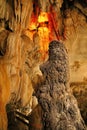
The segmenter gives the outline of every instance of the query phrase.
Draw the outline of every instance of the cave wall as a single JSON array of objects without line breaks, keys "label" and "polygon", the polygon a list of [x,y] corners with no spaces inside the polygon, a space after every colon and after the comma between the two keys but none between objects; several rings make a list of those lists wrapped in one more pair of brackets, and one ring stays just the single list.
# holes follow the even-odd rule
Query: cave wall
[{"label": "cave wall", "polygon": [[[40,47],[39,42],[40,36],[38,36],[36,29],[32,38],[31,40],[29,29],[30,21],[31,23],[32,14],[39,16],[40,11],[45,11],[50,14],[51,14],[49,20],[51,20],[50,25],[51,23],[51,30],[50,37],[51,35],[51,40],[58,40],[63,41],[68,51],[69,56],[70,70],[70,80],[71,86],[73,89],[74,94],[77,88],[77,95],[74,95],[78,98],[80,94],[84,99],[84,94],[86,93],[87,85],[87,73],[86,69],[87,63],[87,48],[86,50],[87,44],[86,45],[87,35],[87,5],[86,7],[87,2],[84,0],[85,5],[80,1],[76,0],[72,1],[66,0],[45,0],[47,1],[42,0],[38,0],[38,2],[31,0],[13,0],[15,1],[9,0],[0,0],[0,63],[1,65],[1,60],[3,60],[6,67],[9,79],[11,83],[10,88],[11,95],[10,98],[10,103],[14,103],[19,101],[22,107],[25,106],[30,103],[31,107],[32,105],[32,96],[34,84],[32,81],[38,82],[37,81],[37,74],[41,75],[41,73],[38,66],[43,62],[42,57],[42,53],[40,53]],[[81,102],[79,105],[81,109],[84,109],[82,111],[87,108],[85,103],[82,107]],[[80,93],[80,91],[78,91],[78,87],[82,89],[83,93]],[[85,97],[84,101],[86,104],[87,100]],[[74,85],[73,84],[73,83],[78,83]],[[83,90],[82,87],[82,83],[83,85]]]},{"label": "cave wall", "polygon": [[70,82],[72,90],[74,95],[77,99],[79,107],[81,111],[81,113],[86,123],[87,123],[87,119],[86,117],[87,113],[86,109],[87,101],[87,95],[86,97],[87,89],[87,72],[86,68],[87,64],[87,46],[87,3],[83,4],[76,1],[75,0],[73,7],[70,8],[72,9],[67,9],[65,13],[66,18],[64,20],[65,30],[64,34],[66,39],[64,41],[68,51],[69,55],[70,73]]},{"label": "cave wall", "polygon": [[[34,73],[35,74],[37,69],[33,69],[37,64],[39,60],[39,54],[37,57],[36,52],[37,50],[38,52],[38,45],[34,46],[34,44],[30,39],[30,38],[26,36],[23,32],[23,31],[28,25],[32,10],[32,1],[30,0],[29,2],[28,0],[24,1],[16,1],[8,0],[10,1],[2,0],[0,2],[0,64],[4,64],[2,66],[2,72],[0,67],[0,75],[4,72],[4,76],[7,72],[8,76],[8,81],[5,81],[7,79],[4,79],[7,76],[0,77],[0,82],[5,82],[5,84],[0,84],[0,90],[2,98],[0,98],[0,130],[6,130],[7,124],[6,112],[6,105],[8,102],[8,100],[7,99],[4,104],[4,101],[4,100],[9,98],[9,103],[15,106],[17,106],[17,102],[19,102],[20,105],[18,106],[22,107],[28,105],[26,104],[30,104],[32,98],[33,89],[31,81],[32,77],[32,73]],[[6,96],[6,90],[8,94],[10,91],[10,97]],[[9,83],[9,79],[10,81],[10,86],[9,84],[10,89],[9,90],[7,82]],[[4,65],[6,68],[6,73],[5,72],[3,68]],[[3,113],[5,114],[2,114],[2,108],[4,112]],[[30,110],[30,105],[29,106],[29,112]],[[35,59],[36,57],[36,60],[33,60],[33,58]],[[11,110],[7,110],[8,111],[7,112]]]},{"label": "cave wall", "polygon": [[[86,45],[87,37],[86,35],[87,31],[87,27],[86,16],[79,11],[79,8],[78,9],[76,3],[74,8],[70,10],[66,10],[66,15],[67,15],[64,21],[65,23],[65,35],[66,39],[65,42],[66,46],[68,49],[70,59],[70,63],[71,77],[71,82],[82,82],[86,81],[87,76],[86,67],[87,61],[86,63],[87,59],[86,61],[87,51],[86,52],[87,43]],[[77,5],[79,6],[79,4]]]},{"label": "cave wall", "polygon": [[[14,31],[19,30],[27,27],[28,23],[29,23],[30,17],[32,10],[32,0],[28,1],[29,0],[24,1],[24,0],[19,1],[15,0],[14,1],[10,0],[6,1],[7,0],[1,0],[0,3],[0,8],[1,6],[0,11],[1,26],[6,28],[7,25],[12,31]],[[27,4],[28,3],[30,4]]]}]

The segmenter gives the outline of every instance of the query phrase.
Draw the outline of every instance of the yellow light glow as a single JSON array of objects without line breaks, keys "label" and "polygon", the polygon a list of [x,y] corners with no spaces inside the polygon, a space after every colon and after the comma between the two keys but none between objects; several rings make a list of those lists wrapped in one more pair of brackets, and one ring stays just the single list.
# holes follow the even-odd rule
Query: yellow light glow
[{"label": "yellow light glow", "polygon": [[38,33],[40,37],[40,48],[42,52],[46,53],[48,51],[49,37],[49,29],[46,27],[39,27],[38,29]]},{"label": "yellow light glow", "polygon": [[29,26],[29,29],[32,30],[36,30],[37,28],[36,24],[32,22]]},{"label": "yellow light glow", "polygon": [[38,18],[38,22],[40,23],[43,22],[47,22],[48,20],[48,14],[45,12],[41,12]]},{"label": "yellow light glow", "polygon": [[48,13],[44,12],[41,12],[36,21],[36,18],[33,17],[30,24],[29,29],[31,34],[28,35],[32,38],[31,39],[33,38],[33,34],[34,34],[36,30],[39,36],[39,40],[41,40],[39,42],[40,46],[40,50],[42,54],[42,59],[45,59],[47,56],[48,49],[49,43],[49,35],[50,31],[48,25],[49,20],[48,19]]},{"label": "yellow light glow", "polygon": [[40,43],[41,51],[46,52],[48,51],[49,35],[49,29],[46,24],[47,21],[48,23],[48,13],[44,12],[41,12],[38,18],[39,28],[38,29],[38,33],[40,37]]}]

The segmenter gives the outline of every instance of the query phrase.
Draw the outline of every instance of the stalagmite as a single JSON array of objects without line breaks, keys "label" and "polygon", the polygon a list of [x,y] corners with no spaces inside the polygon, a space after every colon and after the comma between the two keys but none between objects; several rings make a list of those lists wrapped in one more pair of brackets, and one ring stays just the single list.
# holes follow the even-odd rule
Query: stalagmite
[{"label": "stalagmite", "polygon": [[[68,49],[70,62],[70,71],[71,77],[70,82],[72,87],[73,82],[77,85],[73,87],[73,91],[76,87],[76,92],[74,92],[75,96],[80,100],[78,100],[81,113],[85,120],[85,124],[87,121],[87,75],[87,41],[87,0],[83,0],[81,3],[81,0],[0,0],[0,130],[6,130],[7,120],[5,108],[6,108],[8,117],[8,130],[22,130],[26,129],[33,130],[42,129],[42,122],[41,117],[42,111],[41,106],[42,107],[45,114],[42,119],[45,124],[47,124],[43,126],[47,129],[47,125],[51,127],[48,128],[55,130],[55,124],[57,123],[57,129],[70,130],[70,127],[78,127],[79,130],[83,127],[79,120],[81,119],[77,105],[74,105],[78,103],[74,99],[74,97],[70,94],[68,84],[67,86],[68,80],[68,71],[66,72],[67,69],[66,64],[68,64],[66,59],[61,60],[60,56],[63,51],[59,51],[58,56],[54,55],[54,51],[51,47],[55,48],[56,42],[54,47],[50,45],[50,50],[53,53],[50,53],[49,59],[43,66],[42,64],[40,72],[39,65],[46,61],[48,57],[48,48],[50,41],[55,40],[62,40]],[[23,114],[28,114],[32,111],[31,115],[28,119],[29,126],[23,123],[16,119],[17,114],[14,114],[14,111],[18,112],[25,117],[27,117]],[[34,94],[35,90],[40,102],[41,108],[38,104],[37,100]],[[47,103],[42,103],[44,96],[44,92]],[[51,110],[47,111],[47,107],[45,113],[45,107],[49,104],[49,109]],[[66,73],[61,74],[64,70]],[[80,128],[77,124],[81,124]],[[78,90],[79,86],[82,89]],[[44,69],[46,63],[46,70]],[[40,85],[40,87],[37,92],[37,90]],[[46,117],[50,115],[50,118]],[[62,129],[62,123],[64,127]],[[43,77],[41,72],[43,72]],[[43,93],[38,93],[41,91]],[[8,103],[9,96],[10,99]],[[4,126],[6,128],[1,128]],[[39,16],[43,16],[42,18]],[[57,49],[56,47],[55,53]],[[37,129],[35,128],[37,125]],[[65,63],[62,65],[60,64]]]},{"label": "stalagmite", "polygon": [[42,83],[39,84],[39,88],[37,89],[37,93],[36,93],[39,103],[40,104],[43,111],[42,117],[44,130],[80,130],[84,130],[86,129],[82,118],[81,117],[79,109],[77,105],[77,102],[73,95],[71,93],[69,86],[69,72],[68,59],[67,52],[64,46],[64,44],[57,41],[52,41],[49,46],[49,57],[48,61],[41,65],[40,68],[43,74],[44,79]]}]

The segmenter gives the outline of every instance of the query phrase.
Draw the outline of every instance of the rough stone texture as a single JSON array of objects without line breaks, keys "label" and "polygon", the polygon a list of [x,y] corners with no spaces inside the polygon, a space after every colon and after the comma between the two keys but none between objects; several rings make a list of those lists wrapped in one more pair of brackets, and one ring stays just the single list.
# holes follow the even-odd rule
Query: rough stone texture
[{"label": "rough stone texture", "polygon": [[30,116],[29,117],[29,122],[30,120],[29,125],[29,130],[43,130],[43,125],[41,116],[43,112],[42,111],[41,106],[38,104],[33,110]]},{"label": "rough stone texture", "polygon": [[[40,75],[40,72],[38,68],[38,66],[40,59],[40,54],[37,53],[39,48],[38,49],[38,45],[34,46],[34,44],[27,36],[18,34],[12,32],[12,33],[9,34],[8,41],[8,45],[7,43],[8,49],[6,57],[8,59],[8,63],[7,65],[8,69],[8,73],[11,80],[11,96],[9,104],[12,105],[17,106],[18,102],[20,105],[18,105],[17,109],[21,109],[22,111],[26,106],[28,111],[29,112],[32,106],[32,97],[33,91],[32,80],[36,80],[35,79],[34,77],[39,73]],[[15,125],[11,127],[15,129],[16,129],[16,125]],[[19,124],[21,123],[17,122],[20,128],[22,127]],[[11,46],[11,43],[13,43],[13,46]],[[11,118],[11,122],[12,124],[12,120]],[[9,111],[10,110],[6,111],[9,112]],[[10,130],[10,125],[9,128]]]},{"label": "rough stone texture", "polygon": [[[9,104],[16,106],[17,102],[21,102],[20,105],[22,108],[29,104],[28,110],[29,112],[32,105],[32,97],[33,89],[32,84],[31,82],[33,78],[33,74],[38,73],[38,66],[40,58],[40,55],[38,54],[37,53],[39,49],[39,44],[35,45],[35,43],[34,42],[30,40],[30,38],[25,35],[23,30],[26,29],[29,24],[29,22],[32,10],[32,0],[24,0],[26,1],[21,0],[17,1],[19,0],[12,1],[14,0],[0,0],[0,65],[1,63],[1,58],[3,62],[3,66],[5,66],[6,66],[6,71],[8,75],[7,81],[8,83],[10,79],[11,84],[9,85],[10,89],[9,90],[7,85],[5,89],[7,92],[11,92],[9,101],[10,100]],[[1,99],[2,105],[0,103],[0,107],[1,106],[4,106],[3,109],[4,112],[3,116],[0,108],[0,117],[2,116],[2,120],[1,117],[0,120],[0,128],[1,130],[5,130],[7,129],[5,123],[7,124],[7,121],[5,107],[8,102],[6,99],[5,106],[3,100],[6,98],[8,99],[8,97],[4,96],[5,90],[4,93],[1,91],[0,91],[2,97]],[[0,83],[3,82],[4,78],[4,75],[3,78],[2,76],[3,80],[0,78]],[[11,126],[11,123],[9,119],[9,123]],[[2,126],[4,126],[6,127],[2,129]],[[1,88],[1,86],[0,85],[0,90],[3,90]],[[4,88],[4,83],[2,87]],[[15,129],[16,129],[15,125],[14,128]],[[2,71],[3,69],[3,67],[2,66]],[[6,74],[5,72],[2,73]]]},{"label": "rough stone texture", "polygon": [[28,0],[23,1],[25,0],[18,0],[20,1],[16,0],[11,0],[5,1],[7,0],[1,0],[0,3],[0,8],[1,6],[0,11],[0,17],[1,21],[0,23],[2,27],[4,27],[8,28],[13,31],[17,31],[15,30],[21,31],[19,30],[24,29],[28,26],[32,10],[32,0],[28,1]]},{"label": "rough stone texture", "polygon": [[78,83],[74,82],[75,83],[71,83],[71,86],[70,84],[73,94],[76,98],[77,99],[79,108],[80,108],[81,114],[86,124],[87,124],[87,83],[85,82],[76,82]]},{"label": "rough stone texture", "polygon": [[68,59],[67,52],[64,46],[64,44],[57,41],[53,41],[50,43],[49,50],[49,57],[48,61],[43,64],[40,68],[42,72],[44,77],[44,81],[41,83],[39,88],[38,89],[36,94],[39,102],[43,111],[42,119],[43,121],[43,125],[45,130],[81,130],[85,130],[86,128],[84,124],[83,120],[81,117],[79,109],[77,105],[77,102],[73,95],[71,94],[70,89],[68,84],[69,82],[69,73],[68,68],[69,70],[68,63]]},{"label": "rough stone texture", "polygon": [[[32,86],[37,83],[37,78],[39,73],[41,76],[41,73],[38,66],[39,66],[41,60],[39,50],[39,38],[37,34],[33,36],[33,40],[31,41],[29,37],[31,36],[25,36],[24,32],[28,29],[30,24],[32,10],[36,15],[36,11],[38,7],[41,11],[46,11],[51,14],[52,14],[53,24],[54,22],[51,33],[53,33],[53,39],[57,39],[57,34],[59,39],[63,39],[66,46],[68,48],[70,64],[70,81],[73,82],[78,82],[82,81],[83,85],[85,81],[87,81],[87,49],[87,43],[86,45],[87,37],[87,1],[85,0],[82,1],[80,0],[38,0],[38,2],[35,0],[0,0],[0,57],[3,57],[4,64],[6,67],[6,71],[8,72],[8,76],[11,82],[11,86],[10,88],[11,94],[10,103],[14,104],[21,100],[22,107],[29,103],[31,107],[32,105],[32,96],[33,90]],[[83,97],[78,100],[80,104],[78,105],[83,106],[87,105],[83,103],[82,103],[86,98],[87,97],[85,94],[87,91],[83,86]],[[81,107],[81,111],[85,111],[85,107]],[[37,2],[35,7],[33,2]],[[38,16],[39,14],[41,12],[38,12]],[[1,63],[1,58],[0,60],[0,65]],[[65,39],[62,38],[64,37]],[[78,84],[77,87],[78,89]]]},{"label": "rough stone texture", "polygon": [[69,55],[70,72],[70,76],[71,88],[72,89],[74,94],[77,99],[79,107],[81,111],[81,113],[87,125],[86,119],[87,115],[86,117],[87,110],[86,112],[87,106],[86,108],[87,102],[87,95],[86,97],[87,89],[86,90],[87,82],[87,49],[87,19],[87,12],[86,14],[87,8],[87,3],[84,4],[84,2],[80,1],[79,2],[76,0],[72,6],[72,8],[69,8],[65,10],[64,15],[64,32],[65,38],[64,43],[67,48]]},{"label": "rough stone texture", "polygon": [[[86,58],[87,60],[87,49],[86,51],[87,45],[86,43],[87,39],[87,34],[86,36],[87,31],[87,27],[86,16],[81,13],[81,9],[80,11],[79,9],[75,7],[74,8],[75,4],[72,9],[68,9],[65,11],[64,26],[65,26],[64,28],[65,38],[66,38],[64,42],[67,48],[69,55],[70,71],[70,78],[71,82],[84,82],[84,78],[86,81],[87,77],[87,73],[86,68],[87,62]],[[86,6],[85,8],[87,8]]]}]

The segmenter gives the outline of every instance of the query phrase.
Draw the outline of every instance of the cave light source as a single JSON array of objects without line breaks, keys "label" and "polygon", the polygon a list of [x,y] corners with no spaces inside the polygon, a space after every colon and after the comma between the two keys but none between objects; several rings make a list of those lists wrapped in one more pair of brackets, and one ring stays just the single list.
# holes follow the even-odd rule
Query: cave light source
[{"label": "cave light source", "polygon": [[42,12],[42,11],[38,14],[40,15],[34,15],[36,14],[32,13],[31,20],[29,27],[28,37],[29,36],[33,41],[33,36],[36,32],[39,36],[39,41],[40,39],[39,43],[40,47],[40,51],[43,56],[43,60],[44,59],[48,56],[48,48],[50,41],[54,40],[55,39],[59,40],[60,39],[58,30],[56,28],[56,22],[54,18],[55,15],[51,13],[47,12]]},{"label": "cave light source", "polygon": [[48,23],[48,13],[46,12],[41,12],[39,16],[38,17],[38,22],[40,22],[38,23],[45,22],[47,21]]},{"label": "cave light source", "polygon": [[39,16],[38,17],[38,25],[39,23],[38,29],[38,33],[40,37],[40,45],[42,53],[43,51],[46,52],[48,51],[49,37],[49,31],[50,33],[48,26],[48,22],[49,22],[48,18],[48,14],[45,12],[41,12]]},{"label": "cave light source", "polygon": [[44,59],[47,55],[49,42],[49,32],[50,34],[49,24],[48,13],[46,12],[40,12],[39,16],[36,18],[35,15],[32,15],[31,20],[29,27],[30,32],[29,33],[30,38],[33,39],[33,36],[35,32],[37,32],[39,36],[40,42],[39,41],[40,46],[40,50],[43,56]]}]

